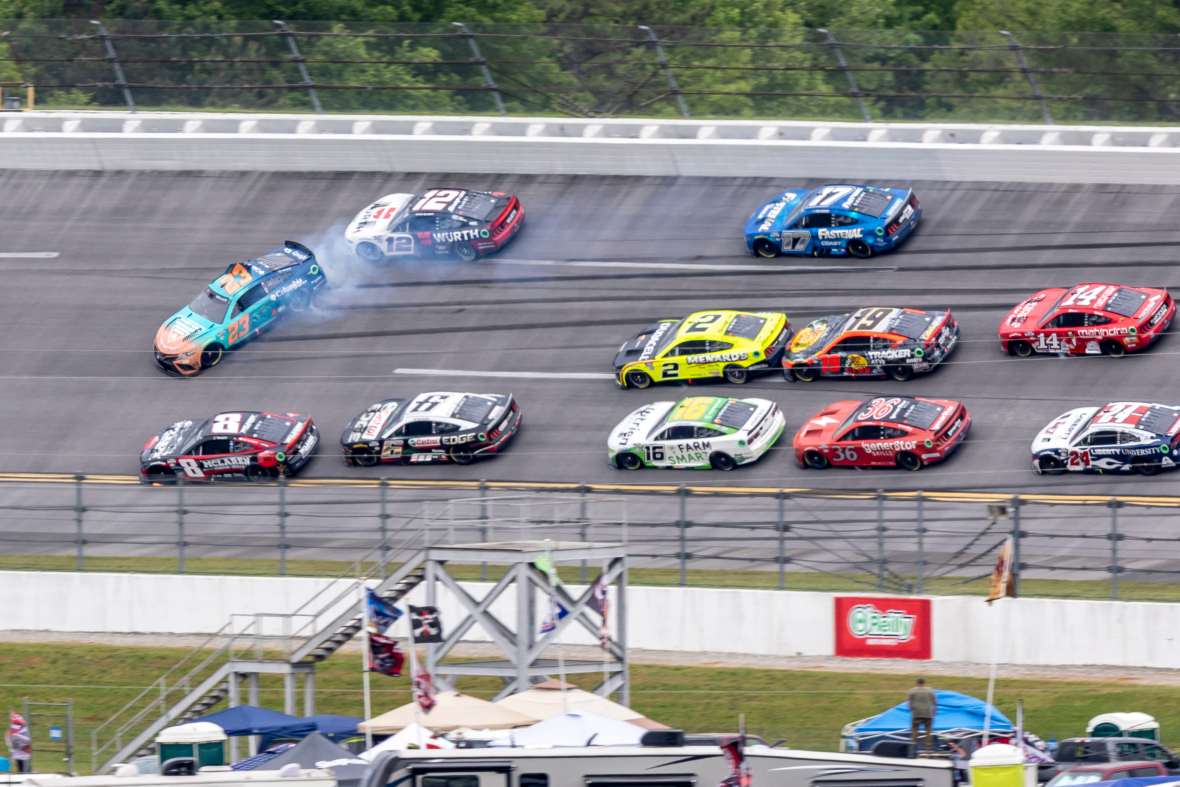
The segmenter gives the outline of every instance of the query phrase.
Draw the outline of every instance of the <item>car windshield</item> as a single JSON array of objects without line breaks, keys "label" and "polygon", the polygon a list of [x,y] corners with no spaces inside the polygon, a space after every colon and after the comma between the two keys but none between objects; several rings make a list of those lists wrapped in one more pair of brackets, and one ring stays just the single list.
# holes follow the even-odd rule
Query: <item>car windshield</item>
[{"label": "car windshield", "polygon": [[654,351],[650,357],[655,357],[674,340],[686,320],[683,319],[671,325],[669,329],[664,333]]},{"label": "car windshield", "polygon": [[1068,785],[1074,785],[1102,781],[1103,774],[1098,772],[1089,772],[1073,773],[1066,771],[1051,781],[1052,787],[1065,787]]},{"label": "car windshield", "polygon": [[209,287],[189,305],[191,311],[215,324],[220,324],[224,320],[229,304],[229,299],[212,291]]}]

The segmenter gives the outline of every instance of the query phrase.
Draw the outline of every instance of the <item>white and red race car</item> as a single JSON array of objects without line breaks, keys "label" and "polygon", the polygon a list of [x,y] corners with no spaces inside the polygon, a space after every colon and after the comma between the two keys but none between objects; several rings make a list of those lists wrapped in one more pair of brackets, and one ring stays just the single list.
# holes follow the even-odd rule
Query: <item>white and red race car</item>
[{"label": "white and red race car", "polygon": [[501,249],[518,233],[523,224],[524,212],[518,197],[500,192],[483,192],[452,188],[428,190],[420,194],[397,193],[385,195],[358,213],[345,231],[345,241],[356,256],[370,263],[401,257],[454,256],[468,262]]}]

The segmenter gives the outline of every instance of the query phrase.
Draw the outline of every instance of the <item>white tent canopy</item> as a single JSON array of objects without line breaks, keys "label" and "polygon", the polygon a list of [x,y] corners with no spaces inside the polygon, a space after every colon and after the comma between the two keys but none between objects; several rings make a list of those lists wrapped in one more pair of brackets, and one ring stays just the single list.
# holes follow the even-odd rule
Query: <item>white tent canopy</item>
[{"label": "white tent canopy", "polygon": [[357,756],[370,763],[376,755],[383,751],[399,751],[413,748],[426,749],[447,749],[456,748],[453,743],[444,739],[436,738],[432,731],[416,723],[412,723],[400,731]]},{"label": "white tent canopy", "polygon": [[[557,681],[546,681],[528,690],[510,695],[495,704],[544,721],[562,715],[568,711],[584,710],[622,721],[633,721],[645,719],[642,714],[608,699],[568,684],[561,684]],[[563,685],[567,688],[562,692]]]},{"label": "white tent canopy", "polygon": [[642,737],[646,731],[639,726],[585,710],[578,710],[540,722],[522,730],[513,730],[507,738],[490,742],[489,747],[534,747],[639,746]]},{"label": "white tent canopy", "polygon": [[429,714],[420,711],[415,703],[411,702],[358,725],[358,731],[363,734],[370,728],[373,734],[379,735],[396,733],[417,722],[438,732],[447,732],[461,727],[499,729],[527,726],[538,721],[537,717],[527,715],[491,702],[457,692],[439,692],[435,697],[436,704]]}]

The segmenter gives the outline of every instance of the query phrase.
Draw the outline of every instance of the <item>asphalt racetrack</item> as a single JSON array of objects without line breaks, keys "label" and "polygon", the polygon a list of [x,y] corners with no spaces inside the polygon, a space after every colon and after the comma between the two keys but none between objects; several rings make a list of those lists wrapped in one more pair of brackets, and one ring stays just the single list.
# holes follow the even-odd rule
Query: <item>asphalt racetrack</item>
[{"label": "asphalt racetrack", "polygon": [[[1041,288],[1090,281],[1173,287],[1180,285],[1175,252],[1180,189],[1167,187],[913,182],[925,210],[922,226],[900,251],[867,260],[745,257],[741,225],[758,205],[784,188],[820,185],[819,181],[367,174],[258,174],[46,173],[10,171],[0,174],[0,472],[138,473],[138,450],[152,434],[172,422],[240,408],[312,414],[324,437],[308,476],[853,488],[1099,492],[1109,494],[1180,494],[1180,475],[1039,477],[1030,470],[1030,440],[1052,417],[1072,407],[1126,399],[1176,403],[1180,341],[1169,335],[1146,352],[1124,358],[1008,358],[1000,353],[995,330],[1010,306]],[[786,311],[796,330],[815,317],[871,305],[952,308],[964,337],[947,365],[907,383],[875,379],[787,383],[777,371],[747,384],[619,390],[608,376],[617,345],[651,320],[712,308]],[[289,237],[315,248],[334,288],[327,310],[280,327],[196,379],[171,379],[154,368],[151,352],[155,329],[231,263],[260,255]],[[468,467],[422,465],[345,468],[337,442],[346,420],[375,400],[431,390],[514,392],[524,412],[523,430],[506,455]],[[519,194],[528,215],[522,233],[500,256],[472,264],[446,260],[368,267],[344,255],[339,232],[354,213],[380,194],[451,185]],[[608,467],[604,442],[611,427],[646,401],[710,393],[774,398],[787,415],[787,430],[776,449],[754,465],[730,473],[651,470],[628,473]],[[886,393],[963,399],[975,419],[970,438],[948,462],[913,473],[895,470],[798,470],[789,443],[803,421],[831,402]]]}]

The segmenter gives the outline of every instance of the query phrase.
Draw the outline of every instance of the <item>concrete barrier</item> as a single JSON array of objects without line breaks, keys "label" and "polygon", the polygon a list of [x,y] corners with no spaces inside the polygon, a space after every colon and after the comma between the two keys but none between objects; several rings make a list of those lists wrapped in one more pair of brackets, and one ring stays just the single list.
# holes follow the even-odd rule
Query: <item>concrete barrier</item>
[{"label": "concrete barrier", "polygon": [[[233,616],[240,631],[252,614],[291,612],[329,583],[327,579],[4,571],[0,573],[0,596],[20,601],[0,606],[0,629],[55,632],[152,633],[200,634],[217,632]],[[990,664],[994,636],[999,633],[999,662],[1017,665],[1092,665],[1179,668],[1180,604],[1024,598],[1004,600],[989,608],[980,597],[932,597],[932,656],[935,661]],[[628,589],[628,646],[652,650],[794,656],[834,655],[836,594],[731,589],[632,587]],[[444,628],[457,625],[465,613],[446,589],[440,589],[439,602]],[[509,623],[515,620],[515,599],[511,589],[493,604],[492,613]],[[562,637],[567,644],[595,644],[593,636],[573,626]],[[461,583],[474,598],[481,598],[493,585],[486,583]],[[486,633],[475,627],[465,639],[490,642]],[[281,622],[272,619],[263,626],[270,634],[281,634]],[[425,604],[424,590],[417,588],[409,603]],[[395,636],[407,636],[409,631],[398,628]],[[546,608],[538,595],[538,609]]]},{"label": "concrete barrier", "polygon": [[51,170],[114,170],[353,171],[816,178],[831,179],[1180,184],[1180,130],[1167,127],[1039,126],[997,126],[962,124],[880,124],[789,121],[708,121],[394,116],[235,115],[183,113],[32,112],[4,115],[0,121],[0,168]]}]

